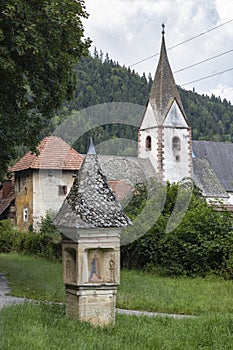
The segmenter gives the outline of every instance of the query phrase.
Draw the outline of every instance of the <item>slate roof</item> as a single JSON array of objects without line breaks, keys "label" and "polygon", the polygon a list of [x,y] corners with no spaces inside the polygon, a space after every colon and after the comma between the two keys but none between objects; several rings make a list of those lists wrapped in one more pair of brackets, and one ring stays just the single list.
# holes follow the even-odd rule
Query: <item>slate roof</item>
[{"label": "slate roof", "polygon": [[133,185],[140,183],[144,183],[151,178],[156,178],[157,176],[155,170],[150,161],[149,158],[145,159],[141,158],[133,157],[109,156],[99,155],[98,158],[102,169],[108,180],[125,180],[128,184]]},{"label": "slate roof", "polygon": [[218,178],[214,172],[211,168],[209,163],[207,159],[193,158],[193,178],[194,182],[198,188],[199,187],[202,191],[202,194],[206,197],[228,198],[229,197],[227,193]]},{"label": "slate roof", "polygon": [[11,169],[12,173],[13,172],[29,169],[51,169],[74,170],[79,170],[83,160],[83,157],[76,151],[68,145],[65,141],[58,137],[54,136],[50,136],[44,138],[40,143],[37,148],[39,152],[39,155],[29,152],[24,155]]},{"label": "slate roof", "polygon": [[172,71],[168,60],[165,41],[163,32],[162,39],[161,48],[159,62],[156,71],[154,79],[149,97],[149,101],[155,114],[158,124],[161,125],[169,110],[175,98],[185,118],[185,114],[184,110],[178,90],[176,86]]},{"label": "slate roof", "polygon": [[101,169],[98,158],[95,154],[87,154],[84,160],[81,168],[66,199],[65,200],[54,221],[54,223],[62,233],[64,229],[90,228],[97,227],[103,228],[118,227],[126,227],[130,222],[130,221],[123,211],[108,183]]},{"label": "slate roof", "polygon": [[226,191],[231,192],[233,191],[233,144],[231,143],[218,142],[206,141],[193,141],[193,148],[194,156],[202,159],[206,159],[219,180]]}]

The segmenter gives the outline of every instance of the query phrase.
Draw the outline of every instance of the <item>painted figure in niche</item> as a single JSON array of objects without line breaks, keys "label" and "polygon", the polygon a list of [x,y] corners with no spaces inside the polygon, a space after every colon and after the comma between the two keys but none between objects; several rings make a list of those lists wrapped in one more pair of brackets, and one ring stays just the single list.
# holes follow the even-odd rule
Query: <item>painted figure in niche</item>
[{"label": "painted figure in niche", "polygon": [[67,280],[71,280],[72,276],[71,266],[71,262],[68,258],[66,261],[66,278]]},{"label": "painted figure in niche", "polygon": [[99,261],[98,254],[94,253],[93,257],[91,259],[90,266],[89,281],[93,282],[102,280],[101,279],[100,270],[100,266]]},{"label": "painted figure in niche", "polygon": [[114,282],[115,278],[115,262],[111,259],[109,262],[110,277],[110,281],[113,282]]}]

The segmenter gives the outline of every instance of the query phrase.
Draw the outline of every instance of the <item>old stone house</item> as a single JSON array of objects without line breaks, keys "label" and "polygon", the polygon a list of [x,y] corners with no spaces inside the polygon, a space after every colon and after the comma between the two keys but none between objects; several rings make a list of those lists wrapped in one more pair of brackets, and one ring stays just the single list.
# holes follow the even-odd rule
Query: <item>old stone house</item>
[{"label": "old stone house", "polygon": [[49,210],[56,212],[62,204],[73,183],[73,178],[79,170],[84,158],[59,137],[51,136],[43,139],[38,147],[39,155],[28,152],[13,166],[11,170],[14,174],[15,182],[15,224],[22,230],[26,230],[30,227],[37,229],[42,217],[44,217]]}]

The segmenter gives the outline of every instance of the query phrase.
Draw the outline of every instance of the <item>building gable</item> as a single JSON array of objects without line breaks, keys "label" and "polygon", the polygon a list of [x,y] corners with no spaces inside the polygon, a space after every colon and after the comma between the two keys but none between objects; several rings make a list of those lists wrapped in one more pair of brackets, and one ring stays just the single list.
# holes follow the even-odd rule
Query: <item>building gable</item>
[{"label": "building gable", "polygon": [[147,104],[147,106],[139,129],[143,130],[147,129],[152,128],[158,125],[157,120],[155,116],[155,114],[151,104],[150,99]]},{"label": "building gable", "polygon": [[189,127],[186,120],[186,119],[183,114],[176,100],[177,99],[174,99],[170,108],[163,122],[163,126],[176,127],[190,128]]}]

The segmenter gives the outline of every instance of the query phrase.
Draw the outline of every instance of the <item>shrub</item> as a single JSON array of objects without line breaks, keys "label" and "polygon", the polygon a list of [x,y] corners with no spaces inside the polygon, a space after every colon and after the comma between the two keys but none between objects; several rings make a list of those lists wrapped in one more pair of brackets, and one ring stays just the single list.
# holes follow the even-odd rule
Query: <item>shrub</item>
[{"label": "shrub", "polygon": [[49,260],[61,259],[61,239],[60,235],[53,225],[51,220],[51,228],[49,225],[49,214],[43,222],[42,230],[38,233],[32,231],[24,232],[20,232],[13,224],[6,220],[4,221],[0,221],[0,252],[4,253],[15,252],[19,252],[31,255],[34,255],[46,258]]},{"label": "shrub", "polygon": [[[168,184],[166,190],[166,202],[163,210],[160,216],[154,225],[141,237],[135,241],[122,247],[121,252],[121,259],[122,267],[160,271],[170,275],[204,276],[210,273],[214,273],[229,278],[233,278],[233,248],[232,213],[225,210],[217,211],[215,207],[210,206],[202,197],[199,192],[195,187],[192,195],[188,209],[180,224],[170,231],[166,231],[168,221],[176,202],[176,198],[179,189],[179,196],[185,196],[186,188],[179,188],[177,184],[172,185]],[[136,227],[131,229],[137,230],[140,228]],[[142,196],[144,205],[144,193]],[[140,202],[138,197],[137,202]]]},{"label": "shrub", "polygon": [[14,226],[12,225],[10,221],[6,220],[2,220],[1,222],[0,220],[0,252],[2,252],[6,253],[11,251],[13,243],[14,238],[16,234],[16,230]]},{"label": "shrub", "polygon": [[53,223],[54,218],[55,218],[56,213],[54,211],[50,210],[49,212],[48,210],[45,216],[46,217],[41,217],[40,230],[38,231],[42,234],[55,235],[60,235],[60,234],[56,227]]}]

